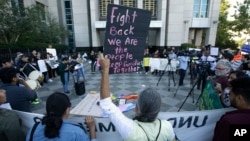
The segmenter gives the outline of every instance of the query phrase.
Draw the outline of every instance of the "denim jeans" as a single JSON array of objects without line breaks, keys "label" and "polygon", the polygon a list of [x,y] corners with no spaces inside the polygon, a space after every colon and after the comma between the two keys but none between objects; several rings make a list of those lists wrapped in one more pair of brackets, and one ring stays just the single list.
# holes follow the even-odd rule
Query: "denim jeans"
[{"label": "denim jeans", "polygon": [[77,72],[77,83],[79,80],[81,74],[82,76],[84,81],[86,79],[84,73],[84,68],[82,67],[78,69]]},{"label": "denim jeans", "polygon": [[65,84],[63,86],[64,92],[68,92],[69,90],[69,85],[68,87],[69,83],[69,73],[68,72],[64,72],[64,76]]}]

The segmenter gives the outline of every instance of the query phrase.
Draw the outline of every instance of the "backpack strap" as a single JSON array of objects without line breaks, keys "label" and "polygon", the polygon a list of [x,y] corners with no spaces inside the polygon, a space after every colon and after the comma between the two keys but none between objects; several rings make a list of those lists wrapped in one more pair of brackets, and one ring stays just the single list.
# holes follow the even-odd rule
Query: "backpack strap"
[{"label": "backpack strap", "polygon": [[[159,124],[159,130],[156,137],[155,141],[157,141],[161,130],[161,121],[162,120],[158,119],[159,121],[160,126]],[[139,126],[143,131],[147,137],[147,140],[150,141],[148,136],[143,127],[138,123]]]},{"label": "backpack strap", "polygon": [[142,129],[146,136],[148,141],[150,141],[148,136],[143,127],[138,123],[139,127]]},{"label": "backpack strap", "polygon": [[[34,117],[34,121],[35,123],[32,128],[30,135],[30,137],[29,141],[33,141],[33,136],[36,129],[39,124],[40,124],[41,119],[37,117]],[[40,121],[38,121],[39,119]]]},{"label": "backpack strap", "polygon": [[159,130],[155,141],[157,141],[161,130],[161,121],[162,120],[158,119],[160,123]]},{"label": "backpack strap", "polygon": [[87,135],[87,132],[82,123],[69,123],[75,126],[76,126],[80,127]]}]

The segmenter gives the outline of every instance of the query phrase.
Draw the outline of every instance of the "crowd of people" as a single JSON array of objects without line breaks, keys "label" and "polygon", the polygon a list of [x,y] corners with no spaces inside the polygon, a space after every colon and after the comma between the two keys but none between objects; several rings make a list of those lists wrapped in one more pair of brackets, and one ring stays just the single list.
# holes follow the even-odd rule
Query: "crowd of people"
[{"label": "crowd of people", "polygon": [[[178,74],[180,75],[179,86],[184,86],[183,80],[189,68],[192,79],[197,79],[197,89],[204,89],[206,80],[211,79],[214,84],[214,88],[224,107],[233,107],[237,110],[229,112],[222,116],[216,125],[214,132],[213,141],[229,141],[230,125],[239,125],[250,124],[250,91],[249,87],[250,79],[250,62],[248,54],[242,55],[237,52],[235,55],[227,51],[221,52],[217,58],[210,55],[210,48],[204,48],[200,56],[182,52],[176,53],[173,47],[169,50],[164,49],[160,54],[158,49],[150,55],[147,48],[144,53],[145,58],[151,57],[155,58],[159,57],[166,58],[171,62],[171,60],[179,60]],[[123,140],[131,141],[144,140],[176,141],[178,139],[170,122],[165,120],[161,120],[157,118],[161,105],[161,96],[154,88],[146,88],[140,93],[136,103],[136,116],[132,119],[127,118],[112,102],[110,94],[109,72],[110,60],[102,54],[97,55],[93,50],[89,56],[91,67],[91,71],[94,72],[97,65],[101,71],[100,97],[101,99],[99,104],[103,111],[107,114],[121,136]],[[89,129],[89,136],[82,126],[67,120],[71,105],[70,100],[67,94],[70,93],[68,86],[70,71],[77,73],[77,80],[81,75],[85,81],[86,79],[84,72],[84,68],[75,70],[71,68],[85,61],[81,54],[67,56],[63,56],[58,63],[51,54],[47,53],[47,62],[44,57],[47,71],[42,72],[44,76],[48,76],[49,79],[40,81],[40,84],[51,82],[56,75],[60,75],[63,86],[63,93],[57,92],[53,93],[47,98],[46,105],[46,113],[42,120],[31,129],[26,136],[26,140],[89,140],[96,141],[96,136],[95,121],[93,117],[89,116],[84,117]],[[15,67],[13,67],[13,61],[9,58],[5,58],[1,60],[2,67],[0,71],[1,86],[0,87],[0,105],[9,103],[11,108],[20,111],[31,112],[30,107],[30,102],[37,100],[37,92],[29,86],[25,80],[28,74],[35,70],[40,70],[39,66],[36,62],[42,59],[42,55],[34,50],[30,59],[26,54],[18,53],[15,59]],[[1,122],[6,124],[5,128],[1,128],[0,139],[7,140],[24,140],[25,136],[21,131],[21,124],[14,112],[0,108],[0,114]],[[165,72],[161,70],[151,70],[152,74],[162,76]],[[148,74],[150,67],[149,65],[143,65],[145,74]],[[14,126],[9,125],[15,122]],[[11,123],[7,119],[11,119]]]}]

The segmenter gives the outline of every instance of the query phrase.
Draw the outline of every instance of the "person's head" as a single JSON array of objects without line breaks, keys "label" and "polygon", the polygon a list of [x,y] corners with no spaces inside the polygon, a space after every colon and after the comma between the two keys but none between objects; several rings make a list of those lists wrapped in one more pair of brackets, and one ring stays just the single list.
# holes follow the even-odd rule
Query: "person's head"
[{"label": "person's head", "polygon": [[41,53],[39,52],[37,52],[37,56],[35,56],[39,59],[41,59]]},{"label": "person's head", "polygon": [[244,54],[243,56],[242,54],[242,61],[246,61],[247,62],[250,58],[248,54]]},{"label": "person's head", "polygon": [[62,63],[64,64],[68,63],[68,59],[69,58],[65,57],[63,58],[62,59]]},{"label": "person's head", "polygon": [[71,104],[69,99],[68,96],[63,93],[58,92],[54,92],[56,93],[52,93],[47,99],[46,104],[46,114],[43,119],[42,122],[43,125],[45,125],[45,129],[44,132],[45,136],[49,138],[53,138],[58,137],[60,132],[59,131],[62,125],[64,119],[68,118],[70,110]]},{"label": "person's head", "polygon": [[3,83],[6,84],[14,83],[15,84],[17,83],[19,79],[17,74],[17,70],[15,68],[11,67],[5,67],[7,68],[3,68],[0,72],[0,77]]},{"label": "person's head", "polygon": [[13,64],[13,60],[9,57],[3,57],[1,60],[1,64],[3,68],[7,67],[11,67]]},{"label": "person's head", "polygon": [[218,61],[215,68],[215,75],[218,76],[228,76],[228,75],[232,68],[230,62],[228,60],[222,59]]},{"label": "person's head", "polygon": [[95,51],[94,53],[94,50],[91,50],[91,55],[94,55]]},{"label": "person's head", "polygon": [[137,117],[136,115],[135,119],[142,122],[152,122],[157,118],[159,111],[160,113],[161,101],[161,96],[157,91],[152,88],[147,88],[141,92],[138,98],[136,107]]},{"label": "person's head", "polygon": [[81,53],[79,51],[77,54],[78,59],[79,58],[81,58]]},{"label": "person's head", "polygon": [[35,57],[37,54],[36,50],[33,50],[32,53]]},{"label": "person's head", "polygon": [[23,54],[24,55],[21,55],[20,59],[24,62],[29,62],[29,57],[28,56]]},{"label": "person's head", "polygon": [[167,53],[167,51],[164,47],[163,52],[163,53]]},{"label": "person's head", "polygon": [[159,50],[157,48],[154,53],[157,54],[159,53]]},{"label": "person's head", "polygon": [[247,77],[247,76],[244,72],[240,71],[236,70],[238,71],[231,71],[229,74],[228,80],[229,82],[237,78]]},{"label": "person's head", "polygon": [[0,105],[6,102],[6,91],[4,89],[0,89]]},{"label": "person's head", "polygon": [[224,60],[225,59],[229,61],[232,61],[233,59],[233,54],[229,53],[230,52],[226,52],[222,54]]},{"label": "person's head", "polygon": [[49,43],[48,48],[52,48],[52,44],[50,44]]},{"label": "person's head", "polygon": [[244,77],[242,78],[238,78],[233,80],[229,82],[230,88],[230,95],[229,95],[231,106],[232,106],[239,109],[250,109],[250,86],[249,88],[250,81],[250,77]]}]

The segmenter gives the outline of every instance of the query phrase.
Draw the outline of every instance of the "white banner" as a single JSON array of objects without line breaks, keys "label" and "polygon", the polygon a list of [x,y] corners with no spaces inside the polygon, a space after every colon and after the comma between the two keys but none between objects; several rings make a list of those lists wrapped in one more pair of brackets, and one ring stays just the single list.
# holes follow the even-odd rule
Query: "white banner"
[{"label": "white banner", "polygon": [[[165,119],[171,122],[174,128],[176,134],[180,141],[211,141],[213,136],[214,130],[216,123],[224,113],[230,111],[235,110],[231,108],[226,108],[224,109],[212,110],[202,111],[198,111],[176,112],[162,112],[158,115],[160,119]],[[96,118],[96,122],[97,138],[100,141],[122,141],[121,137],[117,131],[116,130],[114,126],[110,121],[109,118]],[[34,117],[38,117],[42,118],[44,116],[40,114],[39,114],[16,111],[16,112],[21,119],[22,121],[24,131],[26,132],[33,126],[34,122]],[[85,124],[82,116],[75,116],[71,115],[69,119],[75,122],[82,123],[84,126]]]},{"label": "white banner", "polygon": [[150,58],[149,63],[150,69],[151,67],[151,72],[153,72],[155,70],[161,70],[172,71],[176,71],[177,68],[179,64],[179,61],[177,60],[171,60],[170,64],[168,61],[169,61],[168,59],[156,58]]}]

